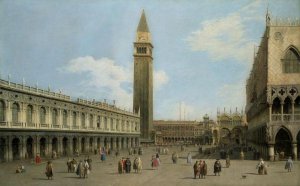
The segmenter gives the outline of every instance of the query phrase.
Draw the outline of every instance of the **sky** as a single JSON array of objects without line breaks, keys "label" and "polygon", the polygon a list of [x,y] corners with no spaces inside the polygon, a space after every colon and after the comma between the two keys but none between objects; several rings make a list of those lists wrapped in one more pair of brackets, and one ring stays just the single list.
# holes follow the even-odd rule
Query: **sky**
[{"label": "sky", "polygon": [[218,107],[222,112],[225,106],[227,112],[232,111],[245,109],[246,101],[245,83],[253,63],[254,47],[258,45],[265,29],[265,16],[268,8],[272,18],[300,18],[300,0],[188,0],[151,0],[127,0],[72,0],[68,1],[54,0],[0,0],[0,77],[7,80],[9,75],[11,81],[32,86],[36,86],[69,95],[74,99],[79,98],[101,101],[105,99],[111,104],[115,99],[117,107],[128,110],[132,110],[133,98],[133,42],[135,41],[136,31],[143,8],[144,9],[154,45],[153,57],[154,73],[154,119],[177,120],[202,120],[203,115],[207,114],[215,119]]}]

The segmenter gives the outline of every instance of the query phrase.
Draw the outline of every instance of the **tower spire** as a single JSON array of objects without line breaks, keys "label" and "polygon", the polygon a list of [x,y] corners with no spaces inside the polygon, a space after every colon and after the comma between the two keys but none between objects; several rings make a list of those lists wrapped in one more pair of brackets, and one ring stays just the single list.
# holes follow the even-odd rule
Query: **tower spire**
[{"label": "tower spire", "polygon": [[140,21],[137,28],[137,32],[150,32],[147,24],[145,13],[144,9],[142,12],[142,14],[140,20]]}]

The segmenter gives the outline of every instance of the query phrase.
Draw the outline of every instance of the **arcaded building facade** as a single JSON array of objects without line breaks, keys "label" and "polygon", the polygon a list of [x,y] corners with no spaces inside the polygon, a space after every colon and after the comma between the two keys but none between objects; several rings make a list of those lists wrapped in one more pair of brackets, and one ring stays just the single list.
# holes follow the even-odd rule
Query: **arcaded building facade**
[{"label": "arcaded building facade", "polygon": [[75,151],[86,154],[102,147],[113,149],[123,149],[136,146],[139,146],[140,132],[140,120],[139,115],[119,109],[114,105],[110,105],[104,102],[91,101],[80,99],[74,101],[68,96],[50,91],[11,82],[4,80],[0,80],[0,161],[10,161],[20,159],[33,158],[37,152],[43,157],[50,157],[54,150],[60,156],[72,156]]},{"label": "arcaded building facade", "polygon": [[253,146],[260,153],[262,157],[272,160],[277,153],[285,156],[283,157],[291,156],[296,159],[299,154],[300,132],[300,41],[300,23],[299,19],[295,20],[289,19],[273,19],[267,14],[266,21],[266,28],[259,47],[256,54],[251,72],[247,82],[246,90],[247,96],[247,100],[246,111],[249,130],[248,131],[247,140],[248,144]]}]

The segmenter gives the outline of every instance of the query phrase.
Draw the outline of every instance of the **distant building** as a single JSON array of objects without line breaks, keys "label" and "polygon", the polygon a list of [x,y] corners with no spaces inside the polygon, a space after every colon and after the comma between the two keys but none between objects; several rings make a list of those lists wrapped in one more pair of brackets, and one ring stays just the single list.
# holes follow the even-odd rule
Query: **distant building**
[{"label": "distant building", "polygon": [[67,156],[72,157],[77,151],[80,153],[92,153],[96,149],[103,147],[114,149],[124,149],[136,146],[139,146],[140,130],[140,120],[139,115],[120,109],[113,105],[102,102],[91,101],[80,99],[75,101],[71,100],[70,96],[38,88],[15,83],[8,81],[0,80],[0,161],[9,161],[23,159],[32,159],[38,152],[41,157],[49,158],[54,151],[60,156]]},{"label": "distant building", "polygon": [[211,144],[213,143],[211,127],[215,125],[215,121],[209,120],[209,116],[208,118],[207,114],[202,122],[196,121],[192,121],[170,120],[156,120],[154,121],[154,125],[156,140],[156,144]]},{"label": "distant building", "polygon": [[245,115],[243,111],[239,111],[236,109],[233,113],[232,111],[226,112],[225,107],[223,112],[222,112],[218,110],[217,115],[217,125],[218,127],[213,129],[214,136],[217,135],[217,139],[219,139],[215,142],[218,144],[222,144],[226,145],[231,144],[245,144],[245,136],[247,128],[247,125]]},{"label": "distant building", "polygon": [[281,158],[285,158],[291,156],[296,159],[299,153],[300,135],[300,44],[300,23],[299,19],[294,20],[290,19],[285,20],[281,19],[272,19],[267,13],[266,20],[266,28],[257,51],[255,51],[255,56],[252,69],[248,78],[246,88],[247,100],[246,111],[249,131],[248,131],[247,140],[248,144],[253,146],[258,151],[262,157],[272,160],[280,154]]}]

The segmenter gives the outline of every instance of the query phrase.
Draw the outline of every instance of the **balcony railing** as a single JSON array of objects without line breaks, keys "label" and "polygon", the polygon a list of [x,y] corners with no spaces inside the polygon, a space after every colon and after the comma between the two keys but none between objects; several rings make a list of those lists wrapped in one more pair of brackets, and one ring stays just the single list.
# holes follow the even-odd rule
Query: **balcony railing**
[{"label": "balcony railing", "polygon": [[48,124],[40,124],[40,127],[47,128],[48,128]]},{"label": "balcony railing", "polygon": [[298,121],[296,122],[300,121],[300,114],[294,114],[294,118],[293,120],[293,115],[291,114],[282,114],[284,115],[278,114],[272,114],[272,121],[282,121],[282,119],[283,117],[283,121],[287,122],[291,122]]},{"label": "balcony railing", "polygon": [[0,126],[7,126],[7,122],[3,121],[0,121]]},{"label": "balcony railing", "polygon": [[52,124],[42,123],[43,124],[37,123],[18,122],[16,122],[0,121],[0,128],[16,128],[25,129],[27,128],[39,130],[49,130],[53,129],[70,130],[80,130],[85,131],[83,130],[94,131],[106,131],[118,133],[132,133],[136,134],[141,132],[139,131],[138,131],[122,130],[122,131],[114,129],[115,130],[110,130],[109,128],[105,129],[100,127],[88,126],[69,126],[65,124],[63,125],[56,124]]}]

